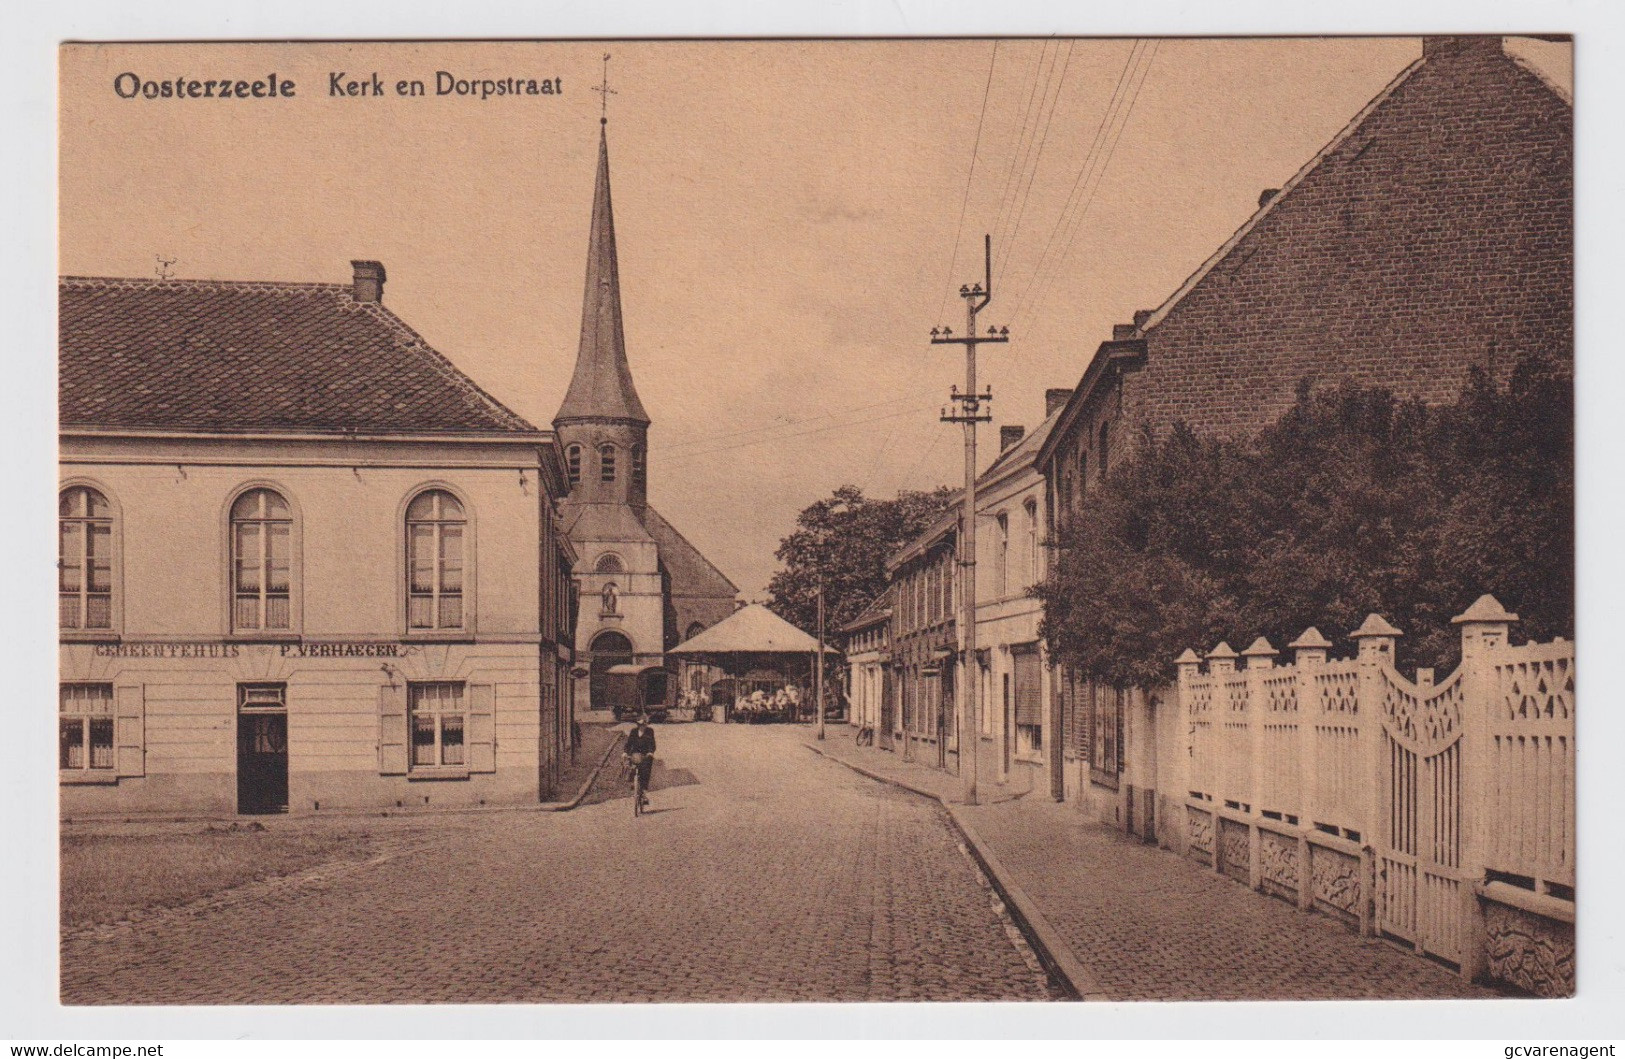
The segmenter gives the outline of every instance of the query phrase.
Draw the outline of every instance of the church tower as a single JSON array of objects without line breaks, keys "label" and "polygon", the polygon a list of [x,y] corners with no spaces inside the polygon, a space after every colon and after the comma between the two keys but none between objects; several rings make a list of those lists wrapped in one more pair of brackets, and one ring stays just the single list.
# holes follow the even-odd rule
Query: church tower
[{"label": "church tower", "polygon": [[561,506],[567,532],[579,555],[575,575],[580,594],[575,645],[589,675],[577,682],[575,708],[581,720],[609,720],[610,670],[638,667],[649,706],[677,706],[682,698],[665,652],[681,640],[731,614],[738,589],[648,504],[648,417],[634,385],[626,351],[609,172],[606,117],[602,118],[589,237],[579,345],[571,383],[553,422],[566,462],[571,490]]},{"label": "church tower", "polygon": [[641,509],[647,502],[647,435],[650,421],[638,397],[626,356],[605,127],[602,123],[591,222],[578,355],[571,384],[554,421],[569,467],[572,499],[588,503],[628,504]]}]

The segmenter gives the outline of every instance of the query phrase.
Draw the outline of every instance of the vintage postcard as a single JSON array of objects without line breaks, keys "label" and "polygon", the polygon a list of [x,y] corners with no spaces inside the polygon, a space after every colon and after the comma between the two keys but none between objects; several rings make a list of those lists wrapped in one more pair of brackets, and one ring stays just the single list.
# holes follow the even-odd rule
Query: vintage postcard
[{"label": "vintage postcard", "polygon": [[60,999],[66,1005],[1481,999],[1575,994],[1574,105],[1569,37],[1477,36],[62,44],[59,56],[58,504]]}]

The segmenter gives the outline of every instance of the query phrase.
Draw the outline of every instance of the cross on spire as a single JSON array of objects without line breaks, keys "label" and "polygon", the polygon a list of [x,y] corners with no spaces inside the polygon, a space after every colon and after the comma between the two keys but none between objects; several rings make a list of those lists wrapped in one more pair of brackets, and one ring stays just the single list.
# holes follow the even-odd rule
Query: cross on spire
[{"label": "cross on spire", "polygon": [[601,93],[601,125],[607,125],[607,111],[608,95],[619,94],[609,87],[607,77],[610,54],[603,54],[604,71],[601,86],[594,86],[591,90]]}]

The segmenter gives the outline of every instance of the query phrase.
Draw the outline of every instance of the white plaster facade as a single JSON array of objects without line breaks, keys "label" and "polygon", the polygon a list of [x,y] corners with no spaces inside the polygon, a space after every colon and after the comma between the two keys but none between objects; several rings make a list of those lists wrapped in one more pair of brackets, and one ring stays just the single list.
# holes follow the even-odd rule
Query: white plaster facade
[{"label": "white plaster facade", "polygon": [[[151,810],[225,812],[239,811],[239,741],[244,687],[279,687],[286,725],[287,806],[294,812],[363,806],[429,806],[532,802],[547,795],[569,737],[568,703],[559,709],[571,658],[558,630],[568,627],[568,549],[554,525],[554,497],[562,486],[550,434],[499,438],[162,435],[152,431],[63,431],[61,486],[89,485],[108,500],[112,522],[110,629],[62,629],[61,678],[65,686],[111,688],[117,705],[117,767],[62,769],[61,806],[65,814]],[[254,487],[276,490],[291,510],[288,629],[233,628],[230,513],[235,499]],[[457,498],[464,518],[461,628],[408,629],[406,508],[413,498],[432,488]],[[463,708],[461,764],[412,765],[408,693],[420,681],[457,686]]]}]

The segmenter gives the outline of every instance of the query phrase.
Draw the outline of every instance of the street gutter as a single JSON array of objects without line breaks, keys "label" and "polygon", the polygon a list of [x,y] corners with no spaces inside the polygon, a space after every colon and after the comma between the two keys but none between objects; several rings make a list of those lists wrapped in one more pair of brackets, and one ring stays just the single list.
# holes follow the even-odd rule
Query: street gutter
[{"label": "street gutter", "polygon": [[937,802],[943,809],[985,877],[1004,903],[1009,914],[1047,972],[1071,999],[1089,1002],[1108,1002],[1112,1000],[1035,903],[972,825],[951,803],[939,795],[899,779],[882,775],[829,753],[815,745],[803,743],[806,748],[867,778],[904,789]]}]

